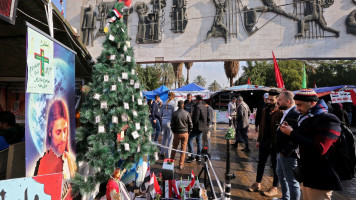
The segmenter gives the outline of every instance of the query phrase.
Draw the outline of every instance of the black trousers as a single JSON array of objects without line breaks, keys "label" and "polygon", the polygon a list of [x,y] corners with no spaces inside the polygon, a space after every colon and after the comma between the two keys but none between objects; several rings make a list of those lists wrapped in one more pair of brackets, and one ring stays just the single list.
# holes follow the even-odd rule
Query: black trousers
[{"label": "black trousers", "polygon": [[246,148],[249,148],[248,135],[247,136],[249,126],[245,127],[247,128],[236,128],[236,137],[235,135],[236,143],[234,144],[243,143],[244,143]]},{"label": "black trousers", "polygon": [[262,141],[260,142],[259,151],[259,158],[257,171],[256,182],[257,182],[261,183],[265,167],[268,157],[269,156],[271,156],[271,160],[273,173],[273,187],[277,187],[279,182],[278,177],[276,172],[277,158],[277,154],[275,148],[270,145],[272,144],[268,141]]}]

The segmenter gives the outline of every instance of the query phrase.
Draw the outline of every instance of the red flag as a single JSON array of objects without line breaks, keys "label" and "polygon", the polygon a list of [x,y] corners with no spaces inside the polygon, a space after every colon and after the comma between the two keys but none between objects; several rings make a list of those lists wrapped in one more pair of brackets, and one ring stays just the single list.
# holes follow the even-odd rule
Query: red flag
[{"label": "red flag", "polygon": [[124,1],[124,5],[128,7],[131,7],[131,4],[132,0],[119,0],[119,2],[120,2]]},{"label": "red flag", "polygon": [[191,177],[192,179],[190,183],[186,188],[186,191],[190,191],[194,185],[195,183],[195,176],[193,171],[192,169]]},{"label": "red flag", "polygon": [[251,85],[250,77],[248,77],[247,84],[250,85]]},{"label": "red flag", "polygon": [[284,86],[285,86],[280,72],[279,67],[277,62],[273,51],[272,50],[274,64],[275,74],[277,85],[278,88],[284,88]]},{"label": "red flag", "polygon": [[153,174],[151,180],[151,184],[153,180],[153,184],[155,192],[161,195],[162,195],[162,192],[159,185],[156,177],[154,173]]}]

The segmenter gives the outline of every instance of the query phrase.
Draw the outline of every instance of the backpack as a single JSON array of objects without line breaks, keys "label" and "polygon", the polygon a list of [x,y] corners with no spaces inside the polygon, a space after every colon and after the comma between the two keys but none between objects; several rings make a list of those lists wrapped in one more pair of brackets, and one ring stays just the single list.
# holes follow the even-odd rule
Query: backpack
[{"label": "backpack", "polygon": [[341,180],[350,180],[354,178],[355,176],[356,163],[356,159],[355,138],[351,130],[343,123],[341,123],[341,131],[339,139],[334,143],[332,150],[331,150],[329,155],[331,159],[334,168],[340,179]]}]

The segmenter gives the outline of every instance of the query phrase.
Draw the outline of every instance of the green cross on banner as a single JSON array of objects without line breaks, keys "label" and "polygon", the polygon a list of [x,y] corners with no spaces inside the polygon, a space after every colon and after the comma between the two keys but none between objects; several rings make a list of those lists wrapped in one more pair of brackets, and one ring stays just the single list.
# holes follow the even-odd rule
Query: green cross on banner
[{"label": "green cross on banner", "polygon": [[40,54],[35,53],[35,59],[40,60],[41,62],[41,76],[44,76],[44,65],[45,63],[49,63],[49,59],[46,57],[44,57],[44,50],[42,49],[40,49]]}]

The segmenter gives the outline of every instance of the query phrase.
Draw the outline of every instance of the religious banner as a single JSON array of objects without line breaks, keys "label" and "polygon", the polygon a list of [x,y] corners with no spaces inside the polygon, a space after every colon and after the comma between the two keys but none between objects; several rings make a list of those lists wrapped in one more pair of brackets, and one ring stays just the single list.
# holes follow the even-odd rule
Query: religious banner
[{"label": "religious banner", "polygon": [[53,174],[33,177],[12,179],[0,181],[0,194],[1,200],[31,200],[35,199],[40,200],[56,200],[60,199],[61,195],[62,181],[62,173]]},{"label": "religious banner", "polygon": [[338,92],[336,93],[332,93],[330,94],[332,103],[343,103],[350,102],[352,103],[351,93],[349,92]]},{"label": "religious banner", "polygon": [[26,93],[33,93],[54,94],[54,68],[53,61],[54,48],[53,50],[54,43],[53,41],[29,27],[28,26],[27,41],[27,88]]},{"label": "religious banner", "polygon": [[[75,119],[75,53],[71,50],[58,42],[53,40],[46,41],[48,45],[53,47],[53,55],[51,56],[45,52],[44,56],[47,57],[52,67],[53,77],[53,93],[49,94],[26,92],[25,99],[26,110],[25,115],[26,158],[26,177],[56,173],[63,173],[64,181],[62,195],[62,199],[71,199],[70,195],[71,187],[68,180],[74,177],[77,167],[75,160],[75,130],[76,126]],[[45,63],[45,70],[44,74],[48,73],[47,63]],[[29,73],[27,73],[27,79],[31,78]],[[50,37],[45,34],[40,33],[45,37]],[[29,26],[28,30],[34,31]],[[34,69],[38,72],[41,70]]]}]

